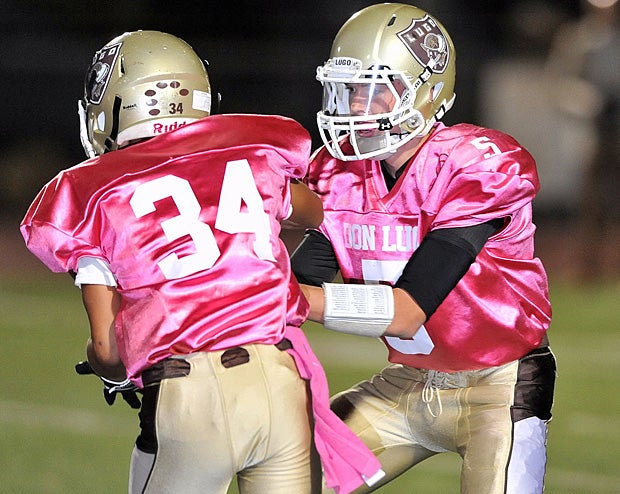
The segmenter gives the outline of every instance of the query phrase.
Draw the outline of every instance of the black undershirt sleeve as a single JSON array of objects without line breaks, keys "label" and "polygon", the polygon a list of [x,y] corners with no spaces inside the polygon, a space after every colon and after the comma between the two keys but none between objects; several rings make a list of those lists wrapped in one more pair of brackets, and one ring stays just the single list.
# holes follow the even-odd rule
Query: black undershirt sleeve
[{"label": "black undershirt sleeve", "polygon": [[305,284],[317,286],[321,286],[325,282],[332,282],[339,271],[339,267],[335,253],[329,240],[321,233],[315,230],[309,230],[306,234],[303,240],[291,256],[291,262],[292,270],[298,281]]},{"label": "black undershirt sleeve", "polygon": [[[487,240],[503,226],[503,219],[497,219],[484,223],[468,227],[439,229],[432,231],[427,235],[408,261],[401,275],[394,286],[406,290],[422,309],[428,318],[433,314],[449,293],[466,273]],[[336,255],[328,239],[321,233],[315,230],[309,230],[300,245],[291,256],[291,264],[293,272],[300,283],[316,286],[320,286],[325,282],[332,282],[339,271]]]},{"label": "black undershirt sleeve", "polygon": [[407,263],[400,277],[394,286],[406,290],[418,304],[428,318],[436,311],[439,306],[468,270],[487,240],[503,226],[503,219],[497,219],[484,223],[468,227],[456,228],[438,229],[428,233]]}]

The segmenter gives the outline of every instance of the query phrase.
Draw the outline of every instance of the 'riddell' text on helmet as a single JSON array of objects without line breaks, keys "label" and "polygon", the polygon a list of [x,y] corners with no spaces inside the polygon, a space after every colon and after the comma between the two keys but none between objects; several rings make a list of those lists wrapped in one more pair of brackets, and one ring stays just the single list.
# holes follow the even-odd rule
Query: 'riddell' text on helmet
[{"label": "'riddell' text on helmet", "polygon": [[172,35],[156,31],[135,31],[122,34],[109,42],[96,53],[86,75],[84,87],[84,99],[77,102],[80,119],[80,137],[87,156],[92,157],[124,146],[138,140],[158,135],[184,126],[191,122],[209,115],[211,110],[211,87],[204,64],[191,47],[184,41]]},{"label": "'riddell' text on helmet", "polygon": [[395,3],[384,3],[365,8],[353,15],[340,29],[333,43],[329,60],[317,69],[317,78],[324,87],[322,109],[317,115],[317,122],[323,142],[332,155],[343,160],[351,160],[371,158],[384,159],[414,137],[426,135],[433,125],[452,107],[455,97],[455,50],[450,37],[439,21],[425,11],[410,5]]}]

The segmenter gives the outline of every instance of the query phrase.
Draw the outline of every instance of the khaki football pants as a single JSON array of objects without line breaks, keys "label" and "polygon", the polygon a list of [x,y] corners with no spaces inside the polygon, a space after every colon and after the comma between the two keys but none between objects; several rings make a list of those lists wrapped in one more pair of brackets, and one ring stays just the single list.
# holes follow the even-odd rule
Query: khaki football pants
[{"label": "khaki football pants", "polygon": [[155,427],[157,442],[156,454],[150,454],[134,447],[130,472],[130,494],[165,494],[176,493],[225,494],[232,480],[236,475],[241,494],[298,494],[320,492],[320,462],[313,447],[306,382],[300,378],[293,358],[285,351],[281,351],[272,345],[245,345],[250,361],[226,368],[222,361],[222,351],[192,354],[185,359],[192,365],[188,376],[161,380],[156,398]]},{"label": "khaki football pants", "polygon": [[[371,492],[434,454],[450,451],[462,456],[461,494],[538,494],[542,492],[545,472],[547,423],[551,416],[556,368],[554,356],[548,348],[541,348],[516,361],[503,366],[475,371],[452,373],[440,373],[392,364],[371,379],[333,397],[332,408],[378,457],[387,476],[371,488],[363,485],[354,494]],[[410,492],[415,492],[415,485],[411,485]],[[325,487],[323,493],[333,492]]]}]

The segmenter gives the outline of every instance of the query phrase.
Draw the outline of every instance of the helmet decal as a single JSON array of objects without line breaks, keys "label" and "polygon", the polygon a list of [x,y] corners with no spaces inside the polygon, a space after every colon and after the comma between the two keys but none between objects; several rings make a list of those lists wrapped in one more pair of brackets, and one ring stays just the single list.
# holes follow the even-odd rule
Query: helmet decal
[{"label": "helmet decal", "polygon": [[[183,88],[181,82],[177,81],[172,81],[168,83],[164,81],[158,81],[153,88],[148,89],[143,93],[148,98],[145,105],[154,107],[160,103],[157,97],[158,93],[168,88],[177,89],[177,94],[182,97],[188,96],[190,92],[187,88]],[[173,105],[170,109],[170,113],[183,113],[183,102]],[[153,108],[147,113],[152,116],[156,116],[161,113],[161,109],[157,108]]]},{"label": "helmet decal", "polygon": [[86,75],[85,86],[85,97],[88,102],[94,104],[100,104],[112,74],[112,69],[121,50],[122,42],[109,46],[105,47],[96,53]]},{"label": "helmet decal", "polygon": [[410,26],[397,34],[397,35],[409,51],[423,67],[430,67],[434,73],[443,73],[446,69],[450,56],[449,45],[441,29],[432,17],[426,15],[420,19],[413,19]]}]

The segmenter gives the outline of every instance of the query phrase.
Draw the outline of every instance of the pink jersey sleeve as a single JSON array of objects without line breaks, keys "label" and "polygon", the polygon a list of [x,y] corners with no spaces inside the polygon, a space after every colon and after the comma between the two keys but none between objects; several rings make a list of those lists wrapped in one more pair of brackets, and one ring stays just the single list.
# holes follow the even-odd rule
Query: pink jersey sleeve
[{"label": "pink jersey sleeve", "polygon": [[[415,171],[420,189],[425,196],[419,208],[433,218],[431,229],[440,228],[468,226],[504,216],[508,217],[532,201],[540,187],[535,162],[532,156],[511,137],[501,132],[463,124],[445,129],[442,133],[442,139],[430,140],[421,153],[427,156],[440,156],[441,167],[417,167]],[[446,141],[450,141],[450,148],[446,150]]]},{"label": "pink jersey sleeve", "polygon": [[95,230],[93,224],[99,222],[95,217],[85,222],[82,210],[86,208],[91,213],[88,204],[75,189],[71,180],[64,171],[44,187],[33,202],[22,221],[21,231],[29,250],[33,252],[51,271],[58,272],[77,271],[77,262],[80,257],[87,256],[105,258],[98,243]]}]

